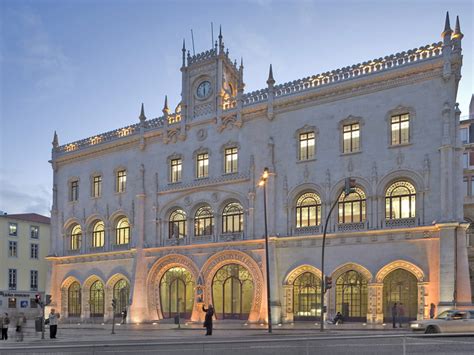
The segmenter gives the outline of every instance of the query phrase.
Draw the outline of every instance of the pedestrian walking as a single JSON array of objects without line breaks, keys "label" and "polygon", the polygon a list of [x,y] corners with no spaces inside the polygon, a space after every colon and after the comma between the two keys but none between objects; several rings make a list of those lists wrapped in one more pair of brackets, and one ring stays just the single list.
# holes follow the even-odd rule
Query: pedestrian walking
[{"label": "pedestrian walking", "polygon": [[55,309],[53,307],[50,312],[48,320],[50,328],[50,338],[52,339],[56,339],[57,330],[58,320],[60,316],[60,315],[55,313]]},{"label": "pedestrian walking", "polygon": [[8,328],[10,323],[10,319],[9,318],[8,313],[5,313],[2,319],[1,325],[2,329],[1,328],[2,334],[2,340],[7,340],[8,338]]},{"label": "pedestrian walking", "polygon": [[122,317],[122,321],[121,324],[125,324],[126,323],[127,313],[127,311],[125,307],[121,313]]},{"label": "pedestrian walking", "polygon": [[402,323],[404,322],[405,318],[405,308],[403,304],[404,303],[400,303],[398,307],[398,318],[399,328],[402,328]]},{"label": "pedestrian walking", "polygon": [[23,314],[25,313],[20,313],[17,318],[16,325],[16,341],[18,342],[22,342],[24,337],[24,325],[26,324],[27,320],[25,315]]},{"label": "pedestrian walking", "polygon": [[209,304],[209,308],[208,306],[207,310],[203,304],[202,310],[205,312],[206,312],[204,324],[203,325],[206,329],[206,336],[211,335],[212,335],[213,321],[214,309],[212,305],[213,304]]},{"label": "pedestrian walking", "polygon": [[398,316],[398,306],[396,302],[395,302],[392,307],[391,310],[392,322],[393,328],[396,328],[396,324]]},{"label": "pedestrian walking", "polygon": [[436,313],[435,312],[436,307],[434,303],[431,303],[430,306],[429,314],[431,320],[432,319],[434,318]]}]

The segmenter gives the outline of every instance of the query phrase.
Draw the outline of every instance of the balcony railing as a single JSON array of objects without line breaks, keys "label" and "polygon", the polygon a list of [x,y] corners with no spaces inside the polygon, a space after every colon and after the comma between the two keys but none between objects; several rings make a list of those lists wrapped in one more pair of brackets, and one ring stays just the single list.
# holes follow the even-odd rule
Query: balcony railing
[{"label": "balcony railing", "polygon": [[235,233],[227,233],[219,235],[219,241],[233,241],[244,240],[244,233],[242,232],[239,232]]},{"label": "balcony railing", "polygon": [[352,223],[341,223],[337,224],[336,229],[339,232],[355,231],[366,230],[368,226],[367,223],[368,222],[356,222]]},{"label": "balcony railing", "polygon": [[401,218],[399,219],[393,219],[385,220],[384,223],[386,228],[396,228],[411,227],[416,226],[416,218]]},{"label": "balcony railing", "polygon": [[296,235],[304,235],[319,234],[321,229],[319,225],[318,226],[314,226],[306,227],[295,228],[294,233]]}]

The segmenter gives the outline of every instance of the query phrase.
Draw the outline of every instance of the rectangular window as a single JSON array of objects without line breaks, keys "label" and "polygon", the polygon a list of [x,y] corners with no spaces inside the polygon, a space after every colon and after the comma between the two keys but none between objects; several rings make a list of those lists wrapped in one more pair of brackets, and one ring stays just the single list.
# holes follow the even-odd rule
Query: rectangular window
[{"label": "rectangular window", "polygon": [[30,237],[33,239],[38,239],[39,237],[39,226],[30,226]]},{"label": "rectangular window", "polygon": [[359,123],[352,123],[354,124],[343,125],[343,152],[346,153],[359,151],[360,147],[360,127]]},{"label": "rectangular window", "polygon": [[469,167],[469,157],[468,153],[463,153],[463,161],[462,159],[463,168],[466,169]]},{"label": "rectangular window", "polygon": [[17,242],[15,241],[9,241],[9,257],[17,257]]},{"label": "rectangular window", "polygon": [[225,149],[225,173],[233,173],[237,172],[238,164],[238,148],[234,147],[235,148],[229,148]]},{"label": "rectangular window", "polygon": [[306,132],[308,133],[303,133],[299,135],[299,160],[309,160],[314,158],[315,148],[315,136],[314,132]]},{"label": "rectangular window", "polygon": [[8,300],[8,308],[17,308],[17,299],[14,297],[9,297]]},{"label": "rectangular window", "polygon": [[468,127],[464,127],[460,129],[460,133],[461,141],[462,144],[465,144],[469,143],[469,129]]},{"label": "rectangular window", "polygon": [[97,198],[101,196],[102,184],[102,177],[99,175],[93,177],[93,178],[92,197]]},{"label": "rectangular window", "polygon": [[30,258],[33,259],[38,259],[38,255],[39,245],[35,243],[31,243],[33,244],[30,244]]},{"label": "rectangular window", "polygon": [[30,273],[30,288],[32,291],[36,291],[38,288],[38,271],[36,270],[31,270]]},{"label": "rectangular window", "polygon": [[468,196],[469,194],[469,182],[468,177],[464,177],[463,179],[463,183],[464,187],[465,196]]},{"label": "rectangular window", "polygon": [[9,236],[17,236],[18,228],[18,227],[17,223],[14,223],[10,222],[9,225]]},{"label": "rectangular window", "polygon": [[196,160],[197,166],[196,177],[199,178],[203,178],[208,177],[208,176],[209,157],[208,153],[197,154],[197,162]]},{"label": "rectangular window", "polygon": [[126,170],[119,170],[117,173],[117,192],[125,192],[126,186]]},{"label": "rectangular window", "polygon": [[78,187],[78,182],[77,180],[70,182],[70,201],[77,201],[78,199],[78,191],[79,185]]},{"label": "rectangular window", "polygon": [[30,303],[29,301],[30,305],[30,308],[37,308],[38,305],[37,304],[35,298],[30,298]]},{"label": "rectangular window", "polygon": [[179,158],[178,159],[174,159],[170,160],[170,182],[175,183],[181,181],[182,167],[182,160],[183,159]]},{"label": "rectangular window", "polygon": [[17,270],[15,269],[9,269],[8,271],[9,289],[10,290],[16,290],[17,286]]},{"label": "rectangular window", "polygon": [[409,143],[409,114],[396,115],[391,117],[391,144],[394,145],[405,144]]}]

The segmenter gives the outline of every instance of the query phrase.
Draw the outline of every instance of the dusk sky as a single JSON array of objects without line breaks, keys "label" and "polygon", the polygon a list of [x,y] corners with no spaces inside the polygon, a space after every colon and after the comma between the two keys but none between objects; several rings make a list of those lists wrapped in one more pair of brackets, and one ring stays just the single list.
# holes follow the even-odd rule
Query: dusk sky
[{"label": "dusk sky", "polygon": [[238,1],[66,0],[1,0],[0,100],[0,210],[10,213],[34,212],[49,215],[51,203],[52,171],[49,162],[54,129],[58,132],[60,145],[137,122],[141,103],[145,103],[145,111],[148,119],[160,116],[166,93],[172,109],[179,103],[181,88],[181,49],[183,37],[192,52],[190,29],[193,29],[196,53],[209,49],[211,45],[210,22],[214,23],[215,39],[221,23],[225,44],[232,58],[244,60],[244,79],[247,92],[266,87],[269,63],[273,64],[274,76],[277,84],[396,53],[440,41],[446,11],[450,11],[452,28],[457,14],[461,17],[464,63],[458,97],[463,116],[468,114],[468,107],[473,89],[473,0],[455,1],[302,1],[242,0]]}]

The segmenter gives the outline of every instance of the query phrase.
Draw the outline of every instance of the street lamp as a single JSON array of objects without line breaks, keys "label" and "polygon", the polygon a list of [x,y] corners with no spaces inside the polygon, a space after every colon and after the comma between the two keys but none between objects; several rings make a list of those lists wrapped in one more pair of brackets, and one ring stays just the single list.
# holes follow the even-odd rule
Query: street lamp
[{"label": "street lamp", "polygon": [[268,326],[268,332],[272,334],[272,322],[271,317],[270,298],[270,287],[269,264],[269,256],[268,237],[267,218],[267,214],[266,191],[266,185],[269,174],[269,168],[265,167],[261,178],[259,184],[260,187],[263,187],[264,209],[264,218],[265,240],[265,248],[266,270],[266,277],[267,299],[267,304]]},{"label": "street lamp", "polygon": [[[340,196],[344,193],[346,198],[350,193],[355,192],[356,180],[349,177],[345,179],[345,185],[343,190],[338,196],[332,205],[326,218],[323,233],[321,256],[321,309],[320,314],[321,318],[320,323],[320,331],[323,332],[324,330],[324,312],[325,314],[324,298],[326,291],[326,287],[325,282],[326,278],[324,275],[324,267],[325,247],[325,243],[328,223],[332,212],[339,200]],[[332,279],[329,279],[332,285]]]}]

